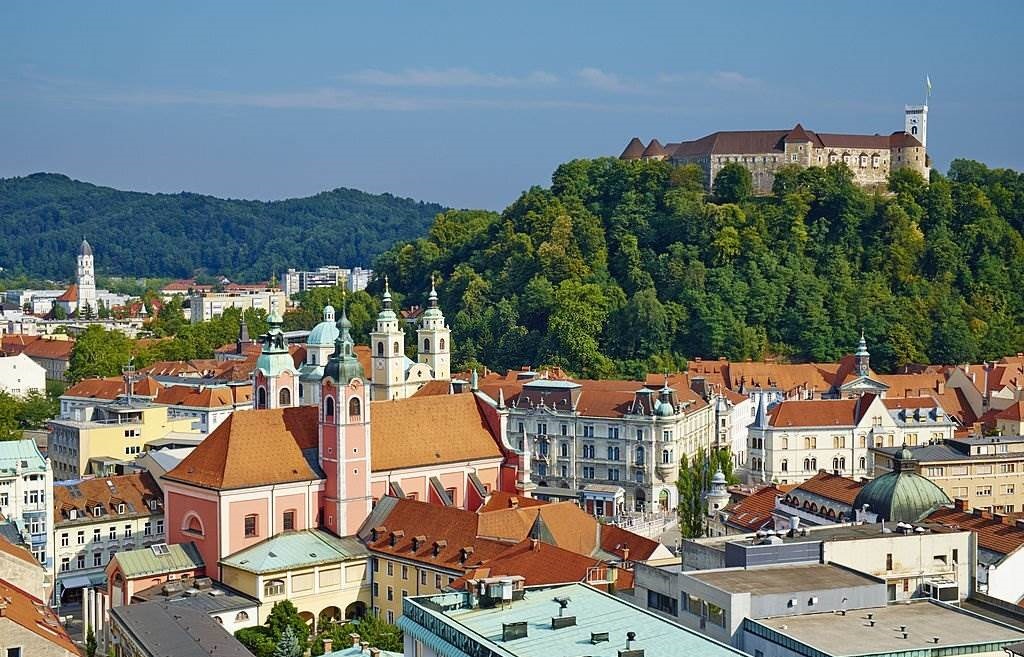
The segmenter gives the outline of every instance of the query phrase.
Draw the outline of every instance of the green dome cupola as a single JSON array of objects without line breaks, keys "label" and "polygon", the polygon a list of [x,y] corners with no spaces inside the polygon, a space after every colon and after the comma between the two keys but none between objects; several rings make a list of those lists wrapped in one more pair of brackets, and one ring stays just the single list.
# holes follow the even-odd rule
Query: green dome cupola
[{"label": "green dome cupola", "polygon": [[895,455],[893,470],[872,480],[862,488],[854,500],[853,506],[856,511],[866,505],[868,512],[878,514],[880,520],[910,523],[918,522],[938,507],[952,503],[946,493],[929,479],[917,473],[918,463],[911,450],[906,445]]},{"label": "green dome cupola", "polygon": [[354,354],[354,342],[350,333],[352,325],[347,316],[346,308],[343,301],[341,316],[337,322],[337,337],[335,341],[335,350],[330,357],[324,371],[324,378],[329,378],[339,385],[346,385],[353,379],[364,379],[364,370]]}]

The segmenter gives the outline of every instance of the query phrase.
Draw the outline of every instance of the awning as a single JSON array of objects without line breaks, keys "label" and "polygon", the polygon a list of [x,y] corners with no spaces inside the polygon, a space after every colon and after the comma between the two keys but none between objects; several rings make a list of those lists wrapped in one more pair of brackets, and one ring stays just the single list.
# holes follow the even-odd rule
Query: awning
[{"label": "awning", "polygon": [[61,581],[62,586],[65,591],[70,589],[90,587],[92,583],[89,576],[85,575],[77,575],[75,576],[67,577]]}]

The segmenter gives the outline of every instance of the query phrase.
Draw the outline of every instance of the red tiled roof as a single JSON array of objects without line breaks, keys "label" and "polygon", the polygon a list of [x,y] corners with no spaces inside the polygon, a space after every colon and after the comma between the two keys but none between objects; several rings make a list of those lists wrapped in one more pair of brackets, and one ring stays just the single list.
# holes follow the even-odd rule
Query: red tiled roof
[{"label": "red tiled roof", "polygon": [[422,397],[442,395],[448,395],[451,391],[451,381],[433,380],[426,383],[414,393],[413,397]]},{"label": "red tiled roof", "polygon": [[[147,472],[80,480],[73,485],[60,482],[54,484],[53,498],[55,523],[59,524],[70,521],[68,514],[69,509],[77,509],[79,518],[93,516],[93,506],[103,506],[103,518],[116,519],[122,515],[151,514],[148,504],[150,500],[157,500],[162,507],[163,493],[151,475]],[[119,514],[118,506],[121,502],[126,505],[124,514]],[[78,496],[73,492],[77,488]]]},{"label": "red tiled roof", "polygon": [[2,351],[6,354],[12,356],[22,353],[27,346],[32,343],[41,339],[39,336],[29,336],[21,334],[11,334],[2,336]]},{"label": "red tiled roof", "polygon": [[315,480],[319,477],[311,468],[301,449],[314,448],[318,445],[318,406],[300,406],[280,409],[246,410],[236,411],[229,416],[184,459],[172,470],[165,474],[165,478],[206,488],[221,489],[234,489],[278,483]]},{"label": "red tiled roof", "polygon": [[800,400],[783,401],[771,408],[769,412],[769,424],[774,427],[808,427],[853,426],[857,424],[873,399],[874,395],[865,395],[858,399]]},{"label": "red tiled roof", "polygon": [[1017,527],[1011,518],[1001,520],[994,518],[990,513],[959,511],[949,506],[941,507],[929,515],[924,521],[931,523],[937,523],[950,528],[973,531],[977,534],[978,547],[1001,554],[1010,554],[1024,545],[1024,527]]},{"label": "red tiled roof", "polygon": [[110,377],[108,378],[97,378],[85,379],[68,388],[62,396],[96,399],[111,400],[115,399],[124,392],[124,380],[120,377]]},{"label": "red tiled roof", "polygon": [[41,339],[27,345],[23,351],[28,357],[61,360],[69,360],[75,343],[71,340]]},{"label": "red tiled roof", "polygon": [[215,408],[231,408],[234,404],[232,390],[226,386],[193,388],[189,386],[170,386],[161,389],[155,399],[156,403],[171,406],[183,406],[208,409]]},{"label": "red tiled roof", "polygon": [[454,589],[465,589],[466,579],[512,575],[524,576],[526,586],[586,582],[593,569],[600,566],[604,562],[589,556],[581,555],[559,547],[526,539],[495,557],[484,561],[451,584]]},{"label": "red tiled roof", "polygon": [[15,545],[2,536],[0,536],[0,551],[27,563],[32,565],[37,568],[42,568],[42,566],[34,557],[29,550],[19,545]]},{"label": "red tiled roof", "polygon": [[81,654],[51,608],[44,602],[5,580],[0,579],[0,597],[6,605],[2,616],[14,623],[74,655]]},{"label": "red tiled roof", "polygon": [[65,292],[55,299],[58,302],[78,302],[78,288],[77,284],[71,284],[65,291]]},{"label": "red tiled roof", "polygon": [[1016,402],[998,413],[994,418],[998,419],[1015,421],[1019,422],[1024,420],[1024,402]]},{"label": "red tiled roof", "polygon": [[806,481],[800,484],[789,492],[793,495],[797,495],[801,492],[806,492],[847,505],[851,507],[860,490],[865,484],[849,478],[822,471]]},{"label": "red tiled roof", "polygon": [[488,496],[487,502],[477,510],[477,513],[486,513],[501,510],[515,508],[537,506],[547,504],[547,502],[502,491],[492,491]]},{"label": "red tiled roof", "polygon": [[767,526],[771,522],[777,496],[784,494],[782,490],[774,486],[767,486],[761,488],[750,495],[725,507],[724,511],[728,514],[727,524],[749,531],[757,531]]},{"label": "red tiled roof", "polygon": [[933,408],[940,405],[937,399],[930,396],[920,397],[889,398],[883,398],[882,401],[886,408],[891,410],[906,409]]},{"label": "red tiled roof", "polygon": [[637,159],[641,157],[644,151],[644,146],[638,137],[633,137],[620,155],[620,159]]}]

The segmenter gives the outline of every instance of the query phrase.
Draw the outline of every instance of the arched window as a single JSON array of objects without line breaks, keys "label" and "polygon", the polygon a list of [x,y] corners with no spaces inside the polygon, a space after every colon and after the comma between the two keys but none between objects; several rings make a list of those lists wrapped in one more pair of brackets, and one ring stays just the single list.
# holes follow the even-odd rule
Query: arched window
[{"label": "arched window", "polygon": [[840,470],[840,459],[837,457],[833,459],[833,470]]},{"label": "arched window", "polygon": [[324,414],[326,419],[333,419],[335,412],[335,403],[333,397],[327,396],[324,401]]},{"label": "arched window", "polygon": [[918,129],[916,125],[911,127],[911,134],[915,136],[918,134]]},{"label": "arched window", "polygon": [[811,468],[809,468],[813,471],[817,471],[817,465],[816,458],[811,458],[810,461]]},{"label": "arched window", "polygon": [[780,442],[779,449],[783,450],[788,449],[788,438],[786,437],[782,437],[781,439],[780,437]]},{"label": "arched window", "polygon": [[379,356],[383,356],[384,354],[384,343],[382,342],[378,342],[377,347],[377,355]]},{"label": "arched window", "polygon": [[839,465],[841,470],[845,470],[846,466],[846,462],[845,457],[841,457]]},{"label": "arched window", "polygon": [[446,343],[444,338],[439,339],[439,350],[444,351],[446,347]]},{"label": "arched window", "polygon": [[198,536],[204,536],[205,534],[202,522],[198,515],[192,512],[185,520],[183,530],[184,532]]},{"label": "arched window", "polygon": [[667,449],[662,451],[662,464],[670,464],[672,461],[671,456],[671,452]]},{"label": "arched window", "polygon": [[359,397],[352,397],[349,402],[349,414],[350,418],[359,418],[361,414],[361,403]]},{"label": "arched window", "polygon": [[393,344],[393,353],[394,355],[398,355],[401,353],[401,349],[399,341],[395,341]]},{"label": "arched window", "polygon": [[236,615],[235,622],[243,622],[249,620],[249,616],[246,611],[239,611]]},{"label": "arched window", "polygon": [[780,470],[783,472],[788,472],[788,460],[784,459],[781,462],[780,466]]},{"label": "arched window", "polygon": [[257,391],[257,409],[265,409],[267,406],[267,396],[266,389],[261,386]]},{"label": "arched window", "polygon": [[223,625],[223,619],[219,616],[214,616],[213,619],[219,624]]},{"label": "arched window", "polygon": [[809,458],[805,458],[803,463],[804,467],[804,471],[809,471],[811,468],[811,463]]},{"label": "arched window", "polygon": [[425,338],[423,342],[423,348],[424,352],[429,352],[430,350],[430,340]]},{"label": "arched window", "polygon": [[286,407],[291,405],[291,392],[289,388],[282,388],[279,392],[279,407]]},{"label": "arched window", "polygon": [[859,469],[862,470],[866,469],[866,458],[864,457],[860,457],[859,460]]}]

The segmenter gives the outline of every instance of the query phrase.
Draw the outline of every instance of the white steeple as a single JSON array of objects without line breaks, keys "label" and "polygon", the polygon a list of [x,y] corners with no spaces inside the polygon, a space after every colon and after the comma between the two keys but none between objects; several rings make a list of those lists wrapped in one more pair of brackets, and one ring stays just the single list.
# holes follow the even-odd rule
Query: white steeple
[{"label": "white steeple", "polygon": [[398,318],[392,307],[392,298],[387,275],[385,277],[385,290],[382,298],[383,306],[377,317],[375,329],[369,336],[372,355],[372,371],[371,375],[373,396],[373,400],[389,400],[405,396],[404,391],[405,373],[404,332],[400,326]]},{"label": "white steeple", "polygon": [[97,312],[97,301],[94,268],[93,252],[90,244],[83,238],[77,258],[76,280],[78,291],[77,307],[81,313],[87,308],[94,316]]},{"label": "white steeple", "polygon": [[445,318],[438,305],[438,296],[432,275],[431,280],[431,288],[428,298],[428,306],[421,319],[421,327],[417,332],[417,342],[418,362],[426,364],[431,368],[432,375],[434,380],[450,380],[451,376],[450,345],[451,330],[445,325]]}]

